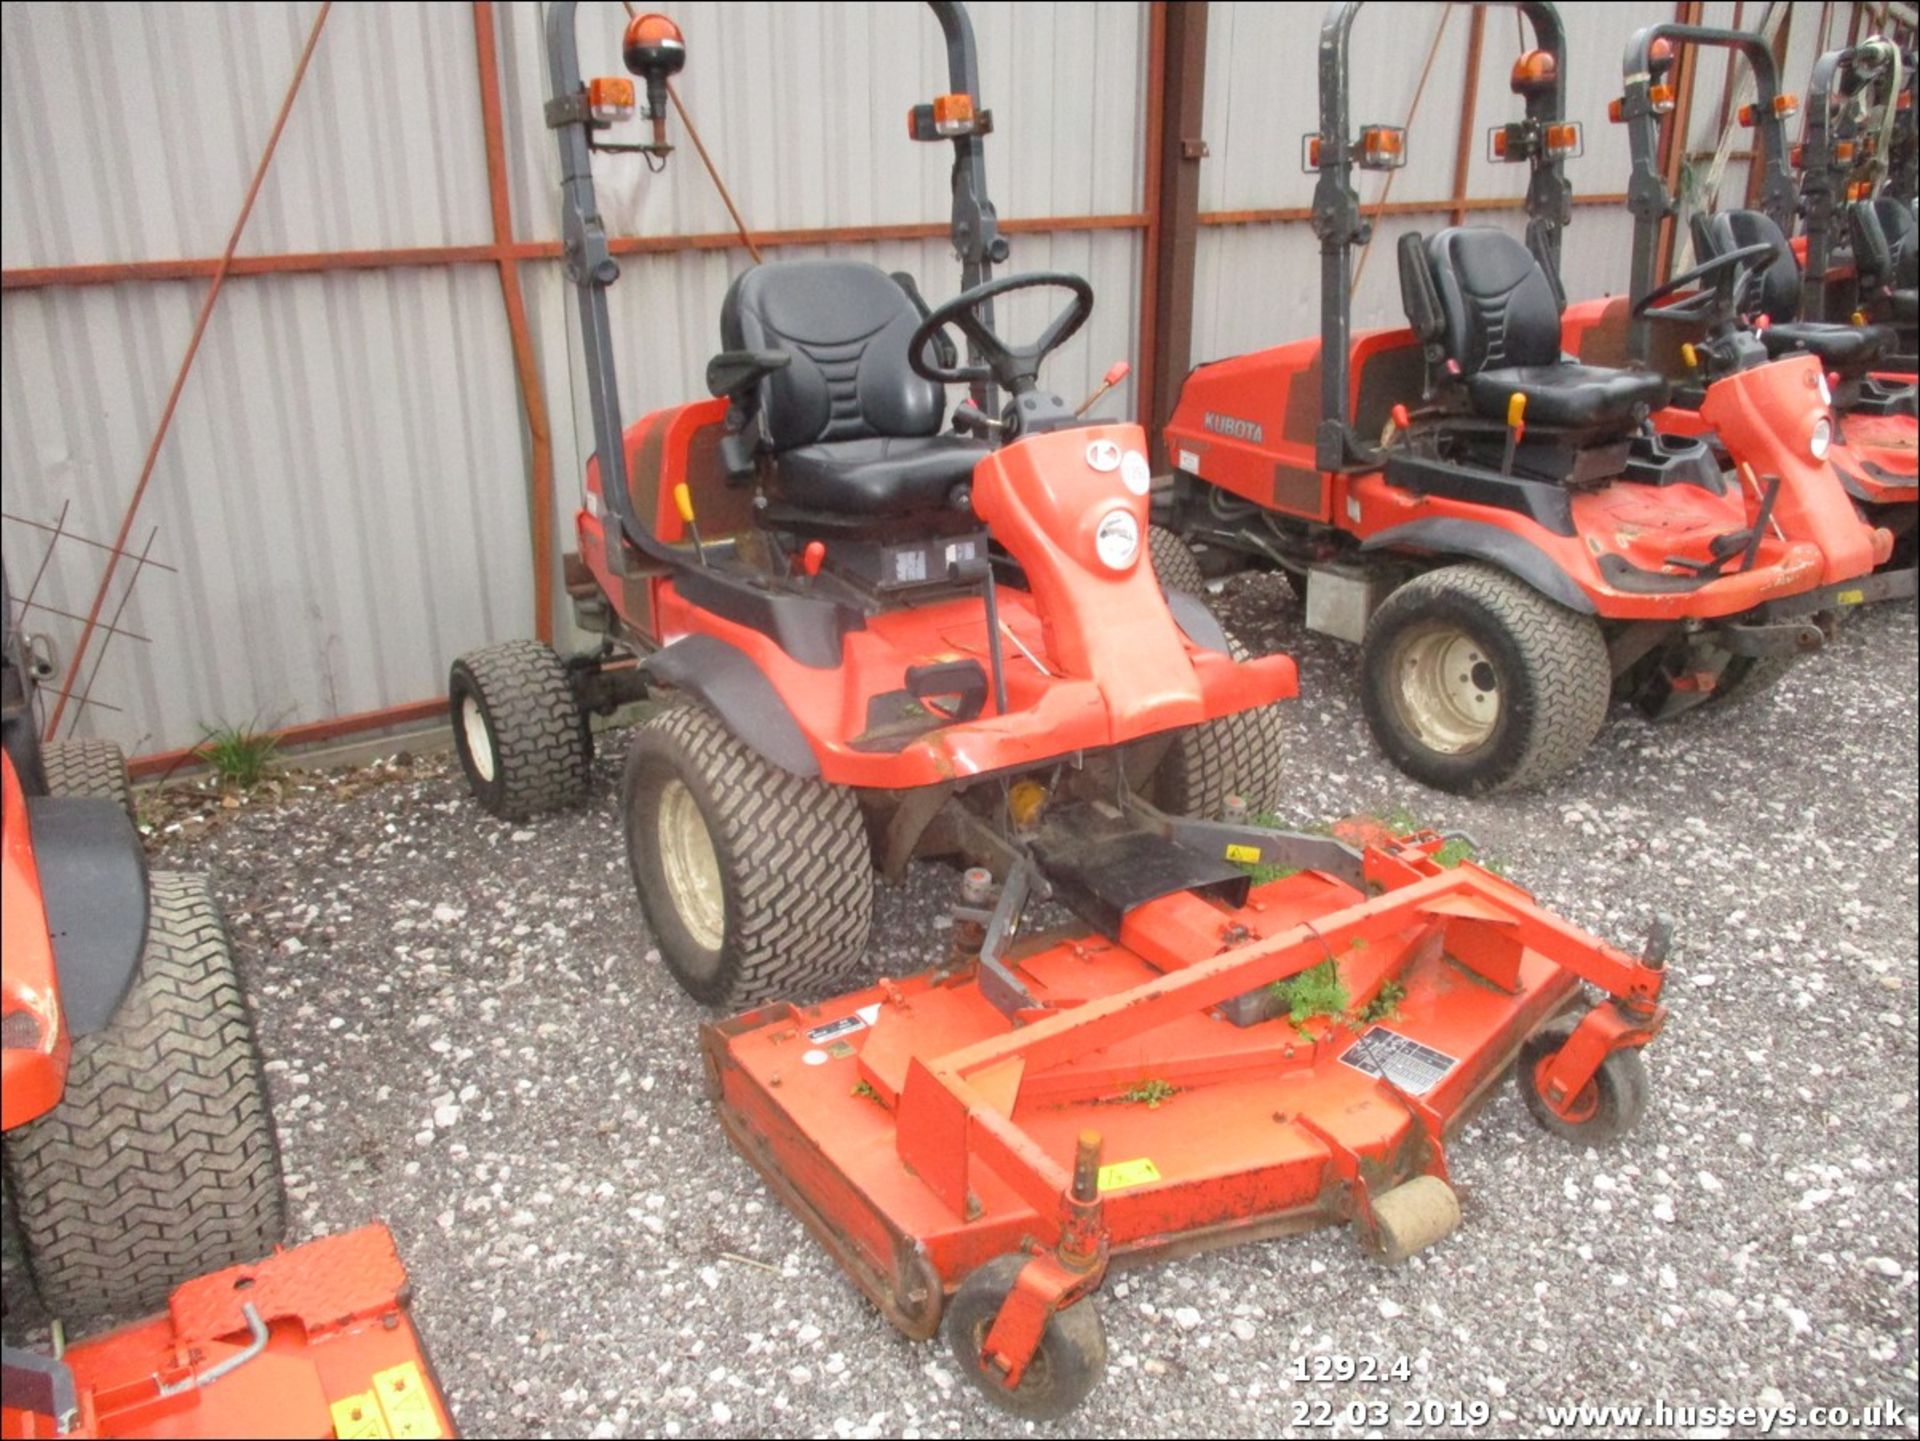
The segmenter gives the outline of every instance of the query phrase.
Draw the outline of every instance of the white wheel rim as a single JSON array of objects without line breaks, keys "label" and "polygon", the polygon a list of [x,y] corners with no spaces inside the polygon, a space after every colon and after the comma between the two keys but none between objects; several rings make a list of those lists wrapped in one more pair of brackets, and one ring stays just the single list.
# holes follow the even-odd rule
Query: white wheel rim
[{"label": "white wheel rim", "polygon": [[483,782],[490,783],[495,779],[496,763],[493,743],[486,719],[477,698],[469,694],[461,699],[461,724],[467,752],[476,773]]},{"label": "white wheel rim", "polygon": [[691,791],[678,778],[667,781],[661,792],[656,829],[657,850],[668,894],[683,925],[698,944],[710,951],[719,951],[724,943],[725,903],[718,857],[706,822]]},{"label": "white wheel rim", "polygon": [[1392,655],[1391,690],[1401,719],[1424,746],[1440,754],[1458,755],[1486,743],[1498,724],[1502,704],[1497,673],[1480,642],[1458,627],[1432,622],[1411,632]]}]

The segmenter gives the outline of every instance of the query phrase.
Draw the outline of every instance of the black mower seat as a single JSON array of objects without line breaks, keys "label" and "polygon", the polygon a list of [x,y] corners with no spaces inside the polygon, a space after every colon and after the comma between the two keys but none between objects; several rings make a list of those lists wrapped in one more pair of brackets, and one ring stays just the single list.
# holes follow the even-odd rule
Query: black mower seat
[{"label": "black mower seat", "polygon": [[1826,366],[1841,372],[1862,371],[1892,343],[1892,334],[1886,326],[1801,322],[1787,322],[1772,325],[1760,332],[1769,357],[1776,358],[1801,352],[1813,353]]},{"label": "black mower seat", "polygon": [[907,362],[907,344],[921,316],[901,286],[876,267],[847,260],[805,260],[764,263],[742,273],[727,291],[721,316],[722,344],[727,350],[783,351],[791,361],[758,382],[752,401],[763,449],[772,451],[778,495],[793,506],[847,515],[893,517],[946,508],[989,448],[985,443],[938,432],[944,408],[943,388],[914,374]]},{"label": "black mower seat", "polygon": [[1656,373],[1582,365],[1562,358],[1560,305],[1548,276],[1523,244],[1506,232],[1488,228],[1451,227],[1435,234],[1426,242],[1428,265],[1444,322],[1444,347],[1459,369],[1475,414],[1504,422],[1510,397],[1516,392],[1525,394],[1527,424],[1587,431],[1630,428],[1669,399],[1668,383]]},{"label": "black mower seat", "polygon": [[1696,245],[1705,260],[1747,246],[1766,243],[1778,246],[1779,258],[1749,278],[1746,294],[1739,297],[1740,308],[1748,314],[1767,317],[1771,324],[1760,334],[1771,359],[1806,351],[1818,357],[1823,365],[1848,376],[1863,373],[1894,341],[1889,328],[1798,321],[1802,272],[1779,226],[1765,213],[1752,210],[1733,210],[1716,213],[1694,228]]},{"label": "black mower seat", "polygon": [[1566,363],[1549,365],[1513,367],[1482,371],[1467,377],[1468,394],[1477,413],[1504,420],[1510,396],[1516,392],[1526,395],[1525,421],[1530,425],[1585,429],[1636,422],[1641,416],[1665,406],[1669,398],[1669,384],[1657,374]]},{"label": "black mower seat", "polygon": [[1848,208],[1856,268],[1863,285],[1882,290],[1887,317],[1902,328],[1914,326],[1917,316],[1916,285],[1920,283],[1920,226],[1909,203],[1885,196],[1855,202]]},{"label": "black mower seat", "polygon": [[777,458],[782,494],[790,503],[806,508],[865,515],[913,513],[946,506],[956,486],[970,483],[973,469],[988,447],[970,438],[946,434],[923,437],[877,437],[803,447],[781,453]]}]

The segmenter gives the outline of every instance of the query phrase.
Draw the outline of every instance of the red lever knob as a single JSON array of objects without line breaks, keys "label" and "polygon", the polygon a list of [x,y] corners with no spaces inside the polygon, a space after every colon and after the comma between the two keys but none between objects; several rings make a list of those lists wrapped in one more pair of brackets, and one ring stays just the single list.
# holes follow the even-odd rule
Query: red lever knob
[{"label": "red lever knob", "polygon": [[826,551],[824,543],[816,539],[808,542],[804,548],[801,559],[802,568],[807,576],[812,577],[817,576],[824,562]]},{"label": "red lever knob", "polygon": [[1395,404],[1391,409],[1390,415],[1395,427],[1399,430],[1404,431],[1410,428],[1410,414],[1405,404]]},{"label": "red lever knob", "polygon": [[1110,388],[1120,383],[1130,374],[1131,367],[1129,362],[1123,359],[1114,364],[1104,375],[1102,385],[1106,388]]}]

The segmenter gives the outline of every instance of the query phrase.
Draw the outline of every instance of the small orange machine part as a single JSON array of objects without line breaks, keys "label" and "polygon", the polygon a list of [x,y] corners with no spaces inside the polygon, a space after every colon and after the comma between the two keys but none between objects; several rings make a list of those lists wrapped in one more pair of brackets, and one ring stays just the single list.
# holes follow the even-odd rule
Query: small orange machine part
[{"label": "small orange machine part", "polygon": [[402,1437],[425,1441],[459,1434],[406,1309],[408,1278],[386,1226],[374,1224],[196,1278],[175,1289],[164,1312],[69,1346],[48,1374],[66,1373],[73,1413],[67,1426],[9,1396],[0,1421],[0,1437]]}]

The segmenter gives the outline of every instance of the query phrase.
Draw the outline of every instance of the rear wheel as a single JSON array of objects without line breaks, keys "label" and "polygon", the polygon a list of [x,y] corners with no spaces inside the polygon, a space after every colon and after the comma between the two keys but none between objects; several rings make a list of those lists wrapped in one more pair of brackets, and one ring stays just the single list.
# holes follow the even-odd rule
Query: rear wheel
[{"label": "rear wheel", "polygon": [[[1276,809],[1280,798],[1284,744],[1283,702],[1279,702],[1226,716],[1177,732],[1154,780],[1154,800],[1168,814],[1219,819],[1229,796],[1240,796],[1255,815]],[[1249,659],[1247,648],[1229,634],[1229,652],[1237,661]]]},{"label": "rear wheel", "polygon": [[873,905],[874,875],[865,824],[850,790],[787,772],[744,745],[711,711],[697,704],[676,704],[636,728],[623,782],[629,866],[650,928],[669,970],[688,993],[707,1005],[735,1009],[773,998],[819,992],[858,973],[864,960]]},{"label": "rear wheel", "polygon": [[202,877],[154,872],[148,936],[135,982],[104,1032],[75,1037],[62,1098],[53,1110],[7,1134],[4,1145],[6,1183],[36,1288],[50,1312],[62,1316],[142,1310],[159,1304],[173,1287],[198,1274],[266,1254],[284,1233],[284,1204],[281,1165],[257,1043],[222,919]]},{"label": "rear wheel", "polygon": [[119,747],[109,741],[86,739],[48,742],[41,750],[42,767],[50,794],[58,796],[78,796],[111,800],[133,817],[134,808],[126,760]]},{"label": "rear wheel", "polygon": [[1373,615],[1362,648],[1362,699],[1370,726],[1380,747],[1399,768],[1423,783],[1458,794],[1481,794],[1543,782],[1571,768],[1591,744],[1604,721],[1612,687],[1611,662],[1598,622],[1557,604],[1509,574],[1470,562],[1427,572],[1395,590]]},{"label": "rear wheel", "polygon": [[579,804],[587,794],[591,757],[591,738],[586,715],[580,707],[564,662],[551,647],[536,641],[510,641],[466,654],[453,664],[449,682],[450,718],[459,759],[477,799],[493,815],[515,821]]}]

